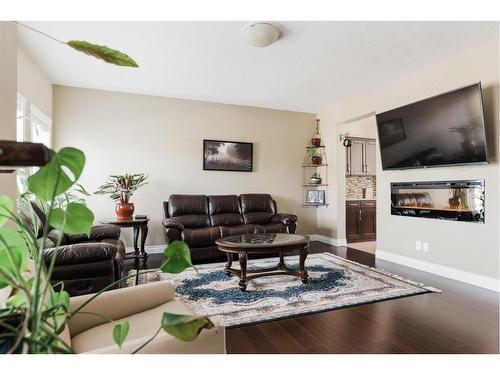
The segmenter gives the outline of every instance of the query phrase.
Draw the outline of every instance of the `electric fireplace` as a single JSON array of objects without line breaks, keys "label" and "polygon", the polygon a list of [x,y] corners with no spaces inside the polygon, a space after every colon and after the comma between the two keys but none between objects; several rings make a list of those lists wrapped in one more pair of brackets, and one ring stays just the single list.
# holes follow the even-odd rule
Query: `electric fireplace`
[{"label": "electric fireplace", "polygon": [[479,223],[484,223],[485,199],[484,180],[464,180],[462,181],[444,181],[422,182],[391,183],[391,214],[394,215],[438,219]]}]

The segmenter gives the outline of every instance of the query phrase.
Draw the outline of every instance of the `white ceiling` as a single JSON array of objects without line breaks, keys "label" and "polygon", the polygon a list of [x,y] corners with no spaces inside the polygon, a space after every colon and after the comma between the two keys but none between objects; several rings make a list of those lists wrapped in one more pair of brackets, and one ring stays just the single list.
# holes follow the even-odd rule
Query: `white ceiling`
[{"label": "white ceiling", "polygon": [[117,67],[89,57],[19,26],[19,42],[36,61],[54,84],[171,97],[264,107],[316,113],[333,101],[432,63],[443,56],[493,38],[498,39],[498,24],[494,22],[287,22],[275,23],[283,29],[283,37],[269,47],[259,48],[246,45],[239,33],[246,22],[26,22],[26,24],[65,41],[79,39],[121,50],[135,59],[141,65],[138,69]]}]

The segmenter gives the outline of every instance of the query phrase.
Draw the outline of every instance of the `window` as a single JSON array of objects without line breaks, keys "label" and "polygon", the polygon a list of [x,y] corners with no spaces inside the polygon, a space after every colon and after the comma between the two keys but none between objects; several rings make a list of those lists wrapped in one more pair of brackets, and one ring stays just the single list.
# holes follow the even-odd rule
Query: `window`
[{"label": "window", "polygon": [[[52,130],[52,123],[51,119],[35,106],[27,101],[22,95],[18,94],[17,99],[17,132],[16,137],[18,142],[29,142],[42,143],[51,148]],[[18,169],[17,181],[19,192],[24,193],[26,189],[26,178],[38,171],[36,167]]]},{"label": "window", "polygon": [[17,141],[42,143],[51,148],[51,135],[52,121],[40,110],[35,106],[27,101],[24,97],[18,94],[17,105]]}]

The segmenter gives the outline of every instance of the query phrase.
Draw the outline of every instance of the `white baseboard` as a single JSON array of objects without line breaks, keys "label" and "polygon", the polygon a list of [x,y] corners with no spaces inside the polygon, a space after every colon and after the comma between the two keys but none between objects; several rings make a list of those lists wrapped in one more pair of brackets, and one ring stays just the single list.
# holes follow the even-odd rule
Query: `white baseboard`
[{"label": "white baseboard", "polygon": [[405,266],[431,273],[448,278],[466,283],[490,290],[497,292],[500,292],[500,280],[453,268],[408,257],[392,253],[377,249],[375,254],[377,259],[399,264]]},{"label": "white baseboard", "polygon": [[[347,244],[346,239],[337,239],[317,234],[310,234],[309,236],[311,241],[318,241],[327,244],[335,246],[346,246]],[[148,254],[154,254],[163,253],[168,244],[161,244],[159,245],[153,245],[145,246],[145,249]],[[134,250],[133,247],[126,247],[126,252],[131,252]]]},{"label": "white baseboard", "polygon": [[346,239],[338,239],[318,234],[310,234],[309,236],[311,241],[318,241],[327,244],[335,246],[345,246],[348,244],[347,243]]}]

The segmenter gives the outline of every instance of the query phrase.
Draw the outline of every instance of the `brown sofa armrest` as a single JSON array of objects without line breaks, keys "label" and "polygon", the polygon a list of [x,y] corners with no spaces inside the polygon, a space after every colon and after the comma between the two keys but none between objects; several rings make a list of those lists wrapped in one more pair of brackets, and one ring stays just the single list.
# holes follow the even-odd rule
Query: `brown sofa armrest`
[{"label": "brown sofa armrest", "polygon": [[271,222],[274,223],[281,223],[288,226],[289,225],[294,223],[297,222],[298,218],[296,215],[291,214],[279,213],[280,214],[276,214],[271,217]]},{"label": "brown sofa armrest", "polygon": [[84,241],[92,240],[93,241],[101,241],[105,239],[119,239],[121,232],[120,228],[118,226],[110,224],[105,224],[101,225],[96,225],[92,226],[91,230],[89,235],[85,234],[77,234],[65,235],[68,243],[72,244]]},{"label": "brown sofa armrest", "polygon": [[[84,243],[60,246],[57,250],[56,259],[56,265],[63,265],[87,263],[110,259],[114,258],[117,252],[117,247],[111,244],[102,242],[98,243]],[[56,251],[55,247],[47,248],[43,251],[43,258],[46,263],[50,263],[52,258]]]},{"label": "brown sofa armrest", "polygon": [[162,222],[165,228],[172,228],[176,229],[181,232],[184,230],[184,225],[178,220],[171,218],[164,218]]}]

